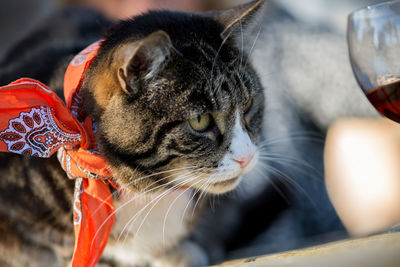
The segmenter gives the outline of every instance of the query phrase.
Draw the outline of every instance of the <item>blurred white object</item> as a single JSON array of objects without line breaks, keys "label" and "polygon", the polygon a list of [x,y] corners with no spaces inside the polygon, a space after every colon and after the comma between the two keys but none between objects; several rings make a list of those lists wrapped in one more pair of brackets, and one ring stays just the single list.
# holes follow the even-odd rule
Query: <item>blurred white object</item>
[{"label": "blurred white object", "polygon": [[325,173],[328,192],[338,214],[347,229],[352,235],[359,236],[382,232],[400,224],[400,125],[387,119],[344,119],[337,122],[330,128],[326,142],[325,155]]}]

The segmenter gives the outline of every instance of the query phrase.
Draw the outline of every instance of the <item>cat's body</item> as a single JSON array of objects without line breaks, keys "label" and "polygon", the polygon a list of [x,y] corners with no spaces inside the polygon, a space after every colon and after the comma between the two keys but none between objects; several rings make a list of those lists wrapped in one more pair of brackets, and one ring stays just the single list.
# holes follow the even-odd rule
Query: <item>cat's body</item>
[{"label": "cat's body", "polygon": [[1,219],[0,266],[37,266],[41,262],[50,264],[54,266],[62,266],[71,257],[73,248],[73,227],[71,223],[71,218],[73,195],[73,183],[65,179],[65,173],[60,167],[57,158],[45,159],[36,159],[24,158],[18,155],[8,155],[1,153],[0,158],[2,163],[0,169],[1,176],[0,189],[0,196],[2,204],[0,208]]},{"label": "cat's body", "polygon": [[[235,44],[233,37],[238,31],[236,18],[241,17],[240,28],[245,27],[247,22],[240,15],[258,9],[258,2],[225,15],[214,13],[203,15],[176,13],[166,11],[151,13],[130,21],[119,23],[107,34],[97,57],[86,73],[82,88],[84,103],[81,108],[99,125],[99,139],[101,151],[109,164],[115,179],[124,192],[114,194],[116,220],[101,262],[117,266],[182,266],[208,264],[208,258],[201,248],[186,239],[201,209],[201,191],[221,193],[231,190],[237,185],[242,174],[252,168],[256,160],[256,146],[260,133],[263,109],[263,93],[259,80],[243,52]],[[37,159],[1,153],[0,182],[0,227],[2,239],[0,243],[0,266],[66,266],[71,259],[74,246],[72,215],[73,181],[68,179],[54,155],[51,159]],[[61,96],[63,73],[71,58],[87,45],[101,37],[100,33],[109,22],[91,12],[70,10],[56,16],[54,23],[72,22],[63,33],[53,30],[55,25],[44,25],[17,46],[5,59],[0,67],[0,83],[5,84],[21,77],[35,78],[47,84]]]}]

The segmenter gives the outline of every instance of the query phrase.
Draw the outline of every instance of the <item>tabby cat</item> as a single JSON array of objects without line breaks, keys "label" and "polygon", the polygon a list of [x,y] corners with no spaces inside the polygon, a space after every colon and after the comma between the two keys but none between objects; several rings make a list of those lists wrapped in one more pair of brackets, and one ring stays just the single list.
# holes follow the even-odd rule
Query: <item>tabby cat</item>
[{"label": "tabby cat", "polygon": [[[192,14],[167,11],[153,11],[126,21],[122,21],[109,28],[96,58],[85,74],[82,88],[83,98],[81,109],[98,124],[98,140],[101,152],[111,168],[114,178],[123,190],[113,192],[116,209],[116,220],[101,262],[113,266],[195,266],[209,263],[207,255],[195,244],[185,239],[201,213],[201,199],[206,194],[220,194],[232,190],[238,185],[242,175],[254,167],[258,157],[258,149],[264,105],[264,98],[262,86],[243,49],[243,35],[262,12],[262,1],[257,1],[229,10],[199,14]],[[0,154],[0,266],[67,266],[71,258],[74,242],[72,220],[73,181],[68,179],[55,157],[48,159],[31,158],[8,154]],[[4,85],[22,76],[39,79],[61,94],[63,73],[72,56],[87,45],[108,21],[98,18],[85,25],[95,34],[89,37],[81,33],[76,40],[69,40],[60,32],[59,38],[45,39],[47,25],[38,30],[11,51],[0,67],[0,83]],[[62,15],[73,20],[88,20],[96,15],[71,9]],[[34,48],[25,46],[33,43],[40,44]],[[86,18],[76,18],[83,13]]]}]

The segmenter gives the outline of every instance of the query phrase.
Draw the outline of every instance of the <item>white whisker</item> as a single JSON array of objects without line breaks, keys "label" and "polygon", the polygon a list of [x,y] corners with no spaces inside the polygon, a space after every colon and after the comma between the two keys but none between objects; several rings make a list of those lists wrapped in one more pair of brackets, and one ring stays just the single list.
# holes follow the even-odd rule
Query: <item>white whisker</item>
[{"label": "white whisker", "polygon": [[[131,199],[123,204],[110,214],[104,221],[100,226],[96,232],[93,238],[91,245],[92,248],[94,241],[96,238],[99,232],[108,220],[109,220],[120,210],[130,204],[130,203],[138,198],[143,195],[156,190],[170,184],[174,182],[174,180],[171,181],[165,184],[162,184],[151,189],[143,192],[139,192],[134,195]],[[165,177],[154,182],[145,188],[146,189],[150,187],[158,182],[169,178],[175,174],[172,174],[172,175]],[[194,171],[192,171],[188,173],[192,173]],[[203,169],[205,168],[200,168],[200,170]]]},{"label": "white whisker", "polygon": [[295,180],[284,173],[278,169],[272,166],[264,164],[261,164],[259,165],[268,171],[269,170],[277,174],[281,177],[284,178],[282,181],[285,181],[292,185],[295,189],[296,188],[306,196],[312,205],[313,204],[315,208],[316,206],[316,205],[312,198],[309,195],[305,189],[298,184]]},{"label": "white whisker", "polygon": [[302,161],[298,159],[289,157],[285,155],[277,153],[265,153],[261,152],[259,153],[259,157],[260,159],[269,160],[275,162],[279,164],[285,164],[283,163],[298,165],[299,170],[304,173],[309,173],[299,167],[301,167],[302,166],[308,168],[315,173],[311,176],[310,177],[316,178],[313,176],[322,177],[323,177],[323,174],[316,168],[304,160]]},{"label": "white whisker", "polygon": [[241,33],[241,53],[240,64],[239,71],[242,67],[244,52],[244,40],[243,31],[242,22],[240,19],[239,21]]},{"label": "white whisker", "polygon": [[[145,217],[138,229],[139,231],[141,227],[141,226],[154,206],[158,203],[161,198],[176,189],[190,182],[191,182],[191,180],[187,181],[186,178],[188,175],[190,178],[190,175],[200,170],[205,169],[203,168],[199,168],[201,169],[194,170],[192,171],[179,176],[171,181],[163,185],[165,186],[174,183],[179,180],[183,180],[185,181],[179,183],[168,189],[147,204],[132,217],[126,224],[122,230],[118,238],[118,240],[119,240],[123,233],[129,225],[133,223],[140,214],[150,205],[155,201],[157,201],[150,210]],[[134,234],[136,235],[138,231]],[[131,230],[127,231],[130,232],[130,231]]]},{"label": "white whisker", "polygon": [[[135,182],[138,182],[147,178],[150,178],[159,175],[177,171],[191,169],[195,168],[195,166],[191,166],[187,167],[179,168],[163,171],[159,172],[148,175],[141,177],[135,179],[129,183],[123,186],[128,186]],[[116,190],[118,191],[114,192],[104,200],[103,201],[97,208],[93,213],[94,214],[96,214],[106,202],[107,201],[111,198],[115,196],[116,194],[120,193],[120,190]],[[173,175],[171,175],[158,180],[159,181],[160,181],[168,178],[172,176]],[[157,183],[158,182],[155,182],[151,184],[144,189],[145,190],[151,186]]]},{"label": "white whisker", "polygon": [[259,144],[259,147],[265,147],[274,144],[283,142],[296,141],[310,141],[324,143],[325,137],[325,136],[319,133],[313,132],[301,132],[299,133],[295,133],[287,136],[272,138],[265,140]]},{"label": "white whisker", "polygon": [[[191,188],[188,188],[182,191],[171,203],[169,207],[166,212],[165,216],[164,216],[162,232],[163,234],[163,244],[165,244],[165,228],[168,215],[172,207],[176,201],[190,189]],[[193,184],[192,185],[192,186],[196,185],[201,182],[203,182],[200,180]],[[200,178],[200,176],[198,176],[194,178],[196,179]]]},{"label": "white whisker", "polygon": [[248,64],[254,49],[257,41],[258,41],[261,31],[263,27],[263,25],[261,22],[259,25],[259,29],[256,36],[251,48],[249,53],[248,56],[246,64],[247,67],[247,63]]},{"label": "white whisker", "polygon": [[234,31],[230,31],[228,35],[222,40],[220,47],[219,47],[215,56],[214,59],[211,70],[211,76],[210,80],[213,81],[214,75],[214,70],[217,59],[222,48],[225,43],[233,32]]},{"label": "white whisker", "polygon": [[[274,179],[270,179],[268,180],[272,186],[285,201],[288,204],[290,204],[290,202],[288,198],[282,191],[279,187],[280,186],[276,185],[274,181],[272,180]],[[262,175],[265,175],[265,173],[263,173],[260,169],[256,169],[257,172]]]},{"label": "white whisker", "polygon": [[181,225],[183,225],[183,222],[185,215],[187,211],[187,210],[194,199],[196,195],[196,194],[200,192],[200,189],[196,188],[193,193],[186,206],[183,212],[180,222]]},{"label": "white whisker", "polygon": [[197,200],[194,206],[192,211],[191,218],[193,219],[196,208],[199,203],[199,202],[202,197],[202,196],[206,194],[206,188],[210,187],[208,183],[204,183],[201,187],[201,192],[198,199]]},{"label": "white whisker", "polygon": [[[151,201],[146,205],[131,218],[121,232],[120,236],[121,236],[124,230],[129,224],[133,225],[133,224],[141,213],[149,206],[153,203],[148,212],[147,212],[134,235],[134,239],[136,237],[141,228],[148,216],[156,205],[161,201],[163,197],[164,197],[176,189],[181,187],[195,180],[195,177],[188,180],[186,180],[186,176],[184,181],[180,183],[175,185],[164,192]],[[130,227],[127,233],[130,232]]]}]

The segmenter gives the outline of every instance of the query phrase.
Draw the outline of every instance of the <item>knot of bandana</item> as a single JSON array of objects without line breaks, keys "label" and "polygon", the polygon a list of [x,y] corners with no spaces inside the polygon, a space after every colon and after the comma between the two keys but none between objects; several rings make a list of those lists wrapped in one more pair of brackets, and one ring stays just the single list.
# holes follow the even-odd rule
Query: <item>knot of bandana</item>
[{"label": "knot of bandana", "polygon": [[66,72],[64,80],[64,93],[67,105],[51,90],[43,84],[35,80],[26,78],[20,79],[6,86],[0,87],[0,152],[11,152],[27,156],[49,157],[56,152],[61,165],[70,179],[75,179],[75,190],[73,208],[73,216],[75,235],[75,244],[72,267],[93,266],[97,263],[106,245],[110,231],[114,222],[114,208],[110,191],[109,184],[113,185],[111,172],[105,161],[99,153],[96,141],[96,124],[79,110],[81,98],[79,92],[85,72],[95,57],[100,46],[101,40],[91,45],[76,56],[71,62]]}]

